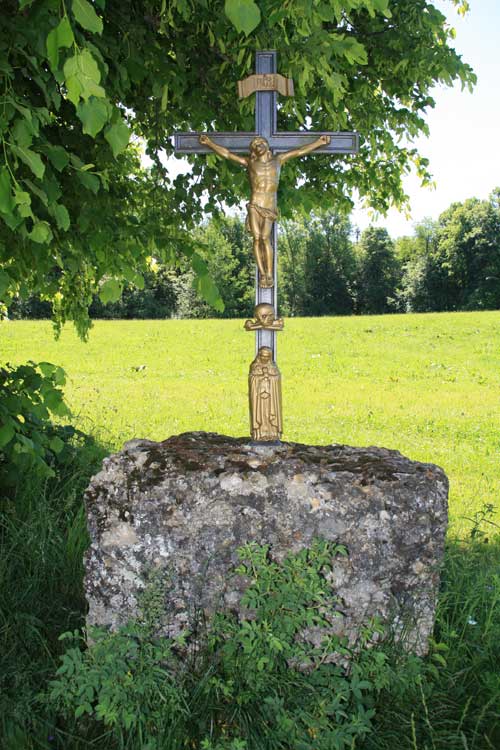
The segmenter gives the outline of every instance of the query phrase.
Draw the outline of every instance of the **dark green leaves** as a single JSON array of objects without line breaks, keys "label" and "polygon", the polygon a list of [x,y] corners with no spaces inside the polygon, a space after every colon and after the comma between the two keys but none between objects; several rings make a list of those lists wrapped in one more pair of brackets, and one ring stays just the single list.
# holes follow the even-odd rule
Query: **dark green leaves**
[{"label": "dark green leaves", "polygon": [[108,120],[111,112],[111,107],[106,99],[99,99],[92,96],[88,100],[81,103],[77,106],[77,114],[83,125],[83,132],[94,137],[100,132]]},{"label": "dark green leaves", "polygon": [[10,174],[6,166],[0,169],[0,212],[7,213],[11,213],[14,205],[12,194]]},{"label": "dark green leaves", "polygon": [[109,279],[104,282],[99,291],[99,296],[103,303],[106,304],[109,302],[115,302],[120,299],[122,292],[122,285],[115,279]]},{"label": "dark green leaves", "polygon": [[45,221],[37,221],[33,226],[32,230],[28,235],[30,239],[34,242],[41,244],[47,243],[51,240],[52,236],[52,232],[49,224]]},{"label": "dark green leaves", "polygon": [[71,102],[76,106],[80,98],[87,100],[90,96],[101,97],[105,97],[105,90],[99,85],[101,77],[98,65],[91,53],[89,49],[85,48],[66,61],[63,69],[66,82],[67,91],[67,95]]},{"label": "dark green leaves", "polygon": [[104,136],[112,148],[113,154],[115,157],[121,153],[127,147],[130,137],[130,130],[126,124],[120,118],[120,120],[111,125],[105,132]]},{"label": "dark green leaves", "polygon": [[[248,194],[247,175],[220,160],[193,156],[193,174],[170,182],[156,176],[142,167],[135,148],[126,148],[133,127],[153,159],[172,132],[207,127],[237,131],[252,129],[254,97],[235,103],[234,81],[253,72],[254,49],[279,48],[278,70],[296,81],[296,97],[281,100],[283,122],[292,130],[307,121],[310,130],[359,130],[364,140],[361,152],[351,159],[316,157],[288,164],[280,179],[280,208],[283,216],[300,207],[310,210],[325,202],[348,209],[354,189],[377,210],[384,211],[392,200],[404,204],[402,177],[416,154],[404,145],[406,137],[415,138],[425,129],[424,114],[433,101],[430,92],[435,83],[459,79],[465,86],[473,83],[473,74],[450,43],[451,33],[440,12],[418,13],[414,0],[327,0],[264,4],[261,0],[224,0],[217,13],[207,1],[161,0],[146,4],[129,0],[113,3],[102,0],[17,0],[1,4],[6,23],[0,24],[0,69],[6,81],[0,115],[0,136],[4,139],[6,160],[0,163],[0,223],[6,236],[1,250],[4,267],[17,269],[11,292],[19,285],[52,301],[56,320],[75,320],[81,332],[88,326],[87,303],[101,278],[123,280],[125,269],[146,270],[149,255],[173,261],[184,253],[175,232],[185,237],[204,212],[216,211],[221,201],[234,206]],[[197,284],[204,297],[220,306],[212,276],[230,308],[230,293],[208,258],[204,256],[211,273],[199,272]],[[342,17],[352,20],[352,34],[342,24]],[[237,279],[231,278],[231,289],[239,289]],[[61,273],[50,274],[55,264]]]},{"label": "dark green leaves", "polygon": [[218,288],[209,274],[207,265],[203,259],[195,252],[191,258],[192,267],[196,274],[193,283],[195,290],[204,298],[206,302],[219,312],[223,312],[225,307]]},{"label": "dark green leaves", "polygon": [[45,171],[45,167],[40,156],[37,152],[30,150],[29,148],[12,145],[11,148],[14,154],[23,162],[27,165],[36,177],[42,179]]},{"label": "dark green leaves", "polygon": [[51,163],[57,171],[62,172],[69,162],[69,155],[65,149],[61,146],[50,146],[48,149],[48,157]]},{"label": "dark green leaves", "polygon": [[100,17],[96,13],[93,7],[87,0],[73,0],[72,5],[72,10],[75,17],[79,24],[86,30],[95,33],[101,34],[103,30],[103,23]]},{"label": "dark green leaves", "polygon": [[53,464],[54,454],[60,455],[67,444],[60,436],[65,434],[63,429],[55,427],[50,423],[50,412],[61,417],[71,414],[64,401],[60,386],[65,384],[65,374],[63,369],[47,362],[39,364],[30,362],[14,369],[8,364],[0,368],[0,450],[2,457],[0,464],[0,482],[2,486],[18,484],[20,472],[32,471],[45,477],[54,475],[54,471],[49,463]]},{"label": "dark green leaves", "polygon": [[57,70],[59,63],[59,48],[69,48],[74,42],[74,35],[68,17],[65,15],[57,26],[48,34],[46,42],[47,54],[50,64],[53,70]]},{"label": "dark green leaves", "polygon": [[11,279],[9,275],[4,271],[0,269],[0,299],[3,299],[5,294],[9,287],[11,283]]},{"label": "dark green leaves", "polygon": [[70,219],[69,214],[66,208],[63,204],[57,204],[54,208],[54,215],[59,229],[66,231],[70,228]]},{"label": "dark green leaves", "polygon": [[261,13],[259,8],[253,0],[226,0],[225,5],[225,14],[237,30],[248,36],[259,24],[261,20]]},{"label": "dark green leaves", "polygon": [[9,420],[4,423],[0,428],[0,449],[7,445],[15,435],[16,433],[13,420]]},{"label": "dark green leaves", "polygon": [[65,385],[66,381],[66,377],[64,369],[59,366],[53,364],[48,362],[41,362],[37,365],[45,378],[52,378],[54,383],[59,386]]}]

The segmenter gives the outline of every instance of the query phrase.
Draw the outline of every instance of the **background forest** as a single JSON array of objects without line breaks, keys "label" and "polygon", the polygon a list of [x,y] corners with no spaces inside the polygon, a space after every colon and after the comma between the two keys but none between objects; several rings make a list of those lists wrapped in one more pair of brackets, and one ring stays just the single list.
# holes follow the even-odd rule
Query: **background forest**
[{"label": "background forest", "polygon": [[[470,199],[462,203],[454,203],[436,220],[429,219],[415,226],[414,236],[392,240],[385,228],[370,227],[361,233],[353,227],[348,217],[329,211],[281,222],[279,246],[281,313],[287,316],[310,316],[498,309],[500,305],[500,187],[486,200]],[[243,218],[220,216],[198,227],[192,234],[192,239],[222,297],[224,309],[213,309],[197,291],[195,273],[187,260],[164,264],[151,257],[140,287],[132,281],[125,283],[120,299],[105,304],[96,293],[90,307],[91,318],[157,319],[170,318],[246,317],[252,315],[254,295],[253,257]],[[36,296],[12,302],[9,318],[48,318],[52,316],[52,305]]]}]

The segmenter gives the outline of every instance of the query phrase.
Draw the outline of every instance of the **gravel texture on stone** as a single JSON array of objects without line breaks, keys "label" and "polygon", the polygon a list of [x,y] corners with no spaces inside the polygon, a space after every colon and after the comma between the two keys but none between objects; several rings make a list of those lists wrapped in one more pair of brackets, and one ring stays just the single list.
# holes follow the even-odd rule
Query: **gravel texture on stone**
[{"label": "gravel texture on stone", "polygon": [[91,544],[86,556],[85,588],[89,606],[87,624],[116,627],[137,615],[138,599],[153,571],[164,578],[166,587],[164,633],[174,635],[188,627],[194,611],[204,610],[207,615],[221,607],[239,612],[239,600],[246,581],[229,575],[237,562],[236,549],[248,541],[269,545],[271,558],[278,560],[309,545],[317,537],[346,545],[349,557],[336,557],[329,580],[341,603],[331,605],[344,615],[332,619],[335,629],[354,643],[360,628],[376,615],[407,648],[423,654],[433,627],[447,519],[448,480],[440,467],[409,460],[396,451],[374,447],[357,448],[340,445],[314,446],[292,443],[257,445],[248,441],[210,433],[191,432],[158,443],[145,440],[131,440],[121,452],[104,459],[102,471],[92,478],[85,497]]}]

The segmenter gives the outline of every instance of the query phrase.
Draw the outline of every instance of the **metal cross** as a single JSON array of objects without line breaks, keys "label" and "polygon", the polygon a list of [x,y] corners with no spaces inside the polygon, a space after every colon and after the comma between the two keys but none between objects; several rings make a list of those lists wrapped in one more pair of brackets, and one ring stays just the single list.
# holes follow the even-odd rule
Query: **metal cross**
[{"label": "metal cross", "polygon": [[[236,153],[248,153],[251,140],[257,135],[265,137],[274,153],[284,152],[310,143],[321,135],[330,135],[330,144],[318,149],[313,153],[347,154],[356,153],[359,148],[359,135],[354,132],[331,132],[327,131],[315,132],[278,132],[277,127],[277,91],[258,90],[256,94],[255,123],[255,132],[240,132],[210,133],[211,139],[216,143]],[[278,315],[277,302],[277,226],[275,221],[273,229],[274,265],[275,284],[273,288],[261,288],[256,277],[256,303],[267,302],[273,305],[276,316]],[[175,134],[175,151],[179,153],[194,154],[213,153],[210,149],[199,142],[200,132]],[[277,51],[271,51],[257,51],[256,56],[256,74],[277,74]],[[262,329],[256,332],[256,349],[266,345],[272,349],[276,360],[276,331]]]}]

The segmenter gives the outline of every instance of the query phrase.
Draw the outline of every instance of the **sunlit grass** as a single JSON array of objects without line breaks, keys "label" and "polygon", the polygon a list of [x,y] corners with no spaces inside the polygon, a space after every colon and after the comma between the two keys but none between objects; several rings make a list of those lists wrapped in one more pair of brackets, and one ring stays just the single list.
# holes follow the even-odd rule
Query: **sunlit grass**
[{"label": "sunlit grass", "polygon": [[[279,364],[283,377],[285,440],[324,444],[335,442],[357,445],[377,445],[397,449],[412,458],[441,464],[451,480],[450,513],[455,533],[464,527],[463,517],[470,516],[487,503],[499,505],[500,473],[497,468],[500,445],[500,312],[291,319],[279,337]],[[248,434],[246,378],[254,350],[254,336],[243,331],[241,320],[177,321],[102,321],[95,324],[87,344],[80,342],[69,326],[56,343],[49,322],[10,322],[1,326],[2,361],[48,360],[64,366],[68,374],[67,399],[81,428],[94,432],[115,448],[134,436],[159,440],[186,430],[208,430],[237,436]]]}]

